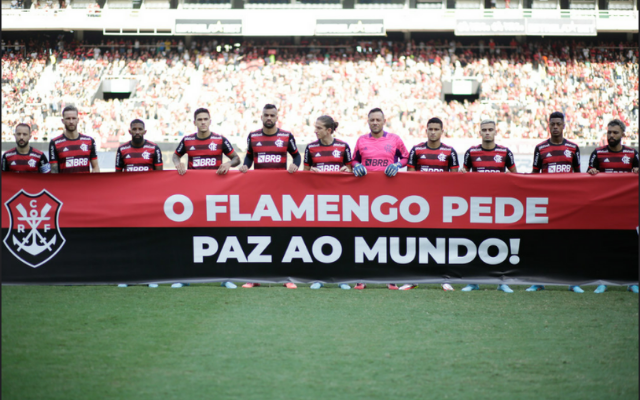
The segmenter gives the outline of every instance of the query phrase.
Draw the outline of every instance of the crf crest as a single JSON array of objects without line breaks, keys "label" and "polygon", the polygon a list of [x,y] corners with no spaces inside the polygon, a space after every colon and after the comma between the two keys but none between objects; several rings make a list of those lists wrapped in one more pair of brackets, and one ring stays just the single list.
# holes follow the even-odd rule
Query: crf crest
[{"label": "crf crest", "polygon": [[10,219],[10,225],[7,235],[4,240],[4,244],[13,255],[21,261],[30,266],[36,268],[46,263],[55,256],[65,243],[65,239],[62,235],[58,222],[62,202],[45,190],[33,195],[22,190],[5,203]]}]

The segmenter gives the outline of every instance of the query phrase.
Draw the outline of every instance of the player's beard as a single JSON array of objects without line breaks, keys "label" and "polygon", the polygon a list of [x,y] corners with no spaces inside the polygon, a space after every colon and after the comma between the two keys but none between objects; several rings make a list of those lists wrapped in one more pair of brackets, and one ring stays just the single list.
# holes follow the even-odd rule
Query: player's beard
[{"label": "player's beard", "polygon": [[65,129],[69,132],[73,132],[77,131],[77,125],[66,125],[65,123]]},{"label": "player's beard", "polygon": [[268,129],[272,129],[275,125],[275,122],[267,121],[268,122],[263,122],[263,127]]},{"label": "player's beard", "polygon": [[141,145],[144,141],[144,137],[142,136],[133,136],[132,139],[132,143],[137,146]]},{"label": "player's beard", "polygon": [[616,147],[621,143],[621,139],[609,138],[608,139],[608,143],[609,147]]},{"label": "player's beard", "polygon": [[16,143],[18,147],[19,148],[23,149],[24,148],[28,145],[28,142],[21,139],[22,140],[18,140]]}]

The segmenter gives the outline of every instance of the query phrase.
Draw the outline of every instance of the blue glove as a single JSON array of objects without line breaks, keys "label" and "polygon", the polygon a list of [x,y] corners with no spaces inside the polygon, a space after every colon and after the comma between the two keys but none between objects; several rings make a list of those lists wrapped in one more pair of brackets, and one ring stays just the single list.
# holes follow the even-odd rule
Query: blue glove
[{"label": "blue glove", "polygon": [[401,168],[402,166],[400,162],[389,165],[385,170],[385,174],[389,177],[392,177],[396,175],[400,167]]},{"label": "blue glove", "polygon": [[354,167],[353,172],[356,177],[361,177],[366,175],[367,174],[367,170],[366,169],[362,164],[359,164]]}]

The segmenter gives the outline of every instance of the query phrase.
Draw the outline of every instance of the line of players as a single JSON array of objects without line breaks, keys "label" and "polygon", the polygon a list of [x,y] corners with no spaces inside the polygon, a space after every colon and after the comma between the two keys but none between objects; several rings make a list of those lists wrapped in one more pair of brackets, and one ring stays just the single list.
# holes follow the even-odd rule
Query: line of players
[{"label": "line of players", "polygon": [[[408,151],[399,135],[384,130],[385,118],[382,109],[374,108],[368,114],[369,133],[361,136],[357,140],[353,155],[348,144],[334,137],[339,124],[331,116],[323,115],[314,122],[317,139],[306,147],[304,158],[304,170],[316,172],[335,171],[350,173],[362,178],[369,171],[383,171],[389,177],[395,177],[399,169],[405,167],[411,172],[473,172],[492,173],[517,172],[513,154],[507,147],[496,144],[496,121],[486,120],[480,123],[481,144],[467,149],[461,166],[455,149],[441,142],[443,123],[439,118],[431,118],[427,123],[427,140]],[[49,145],[50,160],[40,151],[28,145],[31,135],[29,124],[18,124],[15,129],[16,147],[2,155],[2,171],[53,173],[100,172],[94,139],[78,132],[78,109],[68,105],[62,112],[63,134],[53,139]],[[194,112],[194,123],[198,132],[183,137],[172,157],[172,161],[178,173],[183,176],[189,169],[216,169],[218,174],[226,174],[230,168],[239,166],[241,162],[231,143],[225,137],[210,131],[211,118],[208,109],[200,108]],[[246,156],[239,170],[245,174],[253,164],[254,169],[282,169],[294,174],[303,162],[293,134],[277,127],[278,111],[274,104],[266,104],[261,113],[262,128],[248,134]],[[537,145],[534,152],[533,173],[580,173],[580,151],[578,145],[564,138],[565,118],[561,112],[552,112],[549,117],[548,125],[550,138]],[[621,144],[627,128],[622,121],[615,119],[608,123],[607,134],[608,145],[595,149],[589,158],[588,174],[595,175],[599,173],[639,173],[639,151]],[[163,170],[162,153],[156,144],[143,138],[146,132],[143,120],[135,119],[130,124],[131,141],[120,146],[116,154],[116,172],[133,172]],[[407,290],[415,288],[417,284],[396,285],[387,284],[389,290]],[[497,289],[509,293],[514,292],[507,284],[500,284]],[[462,291],[479,290],[478,284],[468,284]],[[532,285],[527,291],[544,290],[543,285]],[[569,290],[579,293],[584,291],[578,286],[569,286]],[[324,284],[316,281],[310,288],[319,290]],[[606,285],[599,285],[594,292],[601,293],[606,290]],[[449,283],[442,283],[444,291],[454,290]],[[226,288],[237,288],[232,282],[222,282]],[[249,282],[243,285],[247,289],[261,284]],[[367,284],[357,283],[353,288],[363,290]],[[287,168],[287,152],[292,156],[293,161]],[[638,285],[631,285],[628,290],[638,293]],[[180,160],[186,153],[188,158],[187,166]],[[290,281],[285,287],[295,289],[296,285]],[[349,284],[341,283],[339,288],[350,289]],[[171,287],[183,287],[183,283],[174,283]],[[223,154],[230,160],[222,163]]]}]

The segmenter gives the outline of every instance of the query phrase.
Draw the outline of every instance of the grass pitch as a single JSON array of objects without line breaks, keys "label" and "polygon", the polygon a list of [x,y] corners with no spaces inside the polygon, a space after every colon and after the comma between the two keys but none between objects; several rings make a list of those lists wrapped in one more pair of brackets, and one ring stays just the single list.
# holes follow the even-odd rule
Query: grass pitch
[{"label": "grass pitch", "polygon": [[395,397],[411,399],[439,398],[494,399],[638,399],[638,295],[625,291],[626,287],[610,287],[605,294],[594,294],[592,286],[584,286],[585,294],[571,293],[563,285],[534,293],[524,292],[525,286],[514,286],[514,295],[495,291],[495,285],[481,285],[484,290],[471,292],[443,292],[438,285],[423,285],[411,291],[390,291],[381,285],[370,285],[365,291],[341,290],[334,285],[311,291],[306,284],[293,291],[279,286],[231,290],[210,284],[174,289],[164,285],[159,288],[100,286],[3,286],[2,291],[2,399],[387,399]]}]

